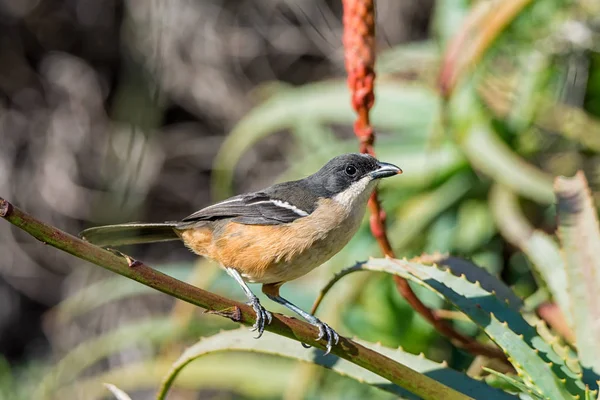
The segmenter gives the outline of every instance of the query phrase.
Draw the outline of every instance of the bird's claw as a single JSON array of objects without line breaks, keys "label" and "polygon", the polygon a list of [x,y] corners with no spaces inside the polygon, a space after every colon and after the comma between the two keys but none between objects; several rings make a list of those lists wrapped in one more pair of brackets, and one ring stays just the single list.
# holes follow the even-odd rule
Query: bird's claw
[{"label": "bird's claw", "polygon": [[329,354],[333,346],[339,344],[339,336],[336,331],[326,324],[321,321],[317,319],[314,324],[319,330],[319,335],[317,336],[317,340],[325,339],[327,342],[325,355]]},{"label": "bird's claw", "polygon": [[259,332],[255,338],[257,339],[261,337],[264,331],[265,325],[272,323],[272,314],[268,311],[260,304],[259,300],[256,297],[247,304],[252,306],[256,314],[256,322],[250,330]]}]

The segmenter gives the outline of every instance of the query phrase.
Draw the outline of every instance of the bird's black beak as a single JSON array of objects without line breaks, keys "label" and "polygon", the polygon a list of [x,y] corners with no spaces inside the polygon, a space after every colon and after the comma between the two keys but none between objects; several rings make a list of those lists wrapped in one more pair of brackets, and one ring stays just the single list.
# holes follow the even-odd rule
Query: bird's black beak
[{"label": "bird's black beak", "polygon": [[378,168],[371,173],[371,177],[374,179],[378,179],[393,176],[398,174],[402,174],[403,171],[398,167],[390,163],[378,162]]}]

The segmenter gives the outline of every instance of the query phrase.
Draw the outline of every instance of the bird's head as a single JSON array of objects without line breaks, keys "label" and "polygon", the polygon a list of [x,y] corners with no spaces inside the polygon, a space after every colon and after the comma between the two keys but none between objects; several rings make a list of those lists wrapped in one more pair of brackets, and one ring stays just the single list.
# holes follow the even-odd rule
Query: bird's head
[{"label": "bird's head", "polygon": [[334,158],[322,167],[319,171],[307,178],[311,188],[322,196],[332,198],[345,206],[350,207],[359,202],[366,202],[376,185],[380,179],[397,175],[402,173],[401,169],[393,164],[382,162],[371,156],[364,154],[352,153],[338,156]]}]

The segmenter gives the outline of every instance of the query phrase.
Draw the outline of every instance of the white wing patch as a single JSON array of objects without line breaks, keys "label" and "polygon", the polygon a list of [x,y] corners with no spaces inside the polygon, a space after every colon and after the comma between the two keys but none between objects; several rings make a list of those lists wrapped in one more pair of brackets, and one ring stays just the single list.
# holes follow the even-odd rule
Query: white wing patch
[{"label": "white wing patch", "polygon": [[272,203],[280,207],[285,208],[291,210],[297,214],[301,216],[308,216],[309,214],[305,211],[295,206],[284,201],[274,199],[269,201],[273,202]]},{"label": "white wing patch", "polygon": [[250,203],[248,204],[261,204],[270,203],[282,208],[284,208],[292,211],[298,215],[302,217],[310,215],[305,211],[284,201],[273,199],[269,200],[263,200]]}]

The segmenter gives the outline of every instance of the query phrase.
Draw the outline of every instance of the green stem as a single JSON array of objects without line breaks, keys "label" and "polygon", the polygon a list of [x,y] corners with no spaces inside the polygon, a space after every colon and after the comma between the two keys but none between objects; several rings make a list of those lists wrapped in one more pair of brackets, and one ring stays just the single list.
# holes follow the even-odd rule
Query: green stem
[{"label": "green stem", "polygon": [[[0,216],[42,242],[52,246],[111,271],[146,285],[169,295],[230,318],[236,322],[251,326],[255,321],[255,314],[250,306],[233,301],[183,282],[157,271],[142,263],[116,254],[91,244],[40,221],[22,211],[0,197]],[[425,399],[465,400],[470,398],[381,354],[373,351],[349,339],[341,338],[339,344],[333,348],[332,353],[383,377]],[[273,314],[273,321],[265,330],[323,349],[324,345],[315,340],[318,330],[310,324],[278,314]]]}]

